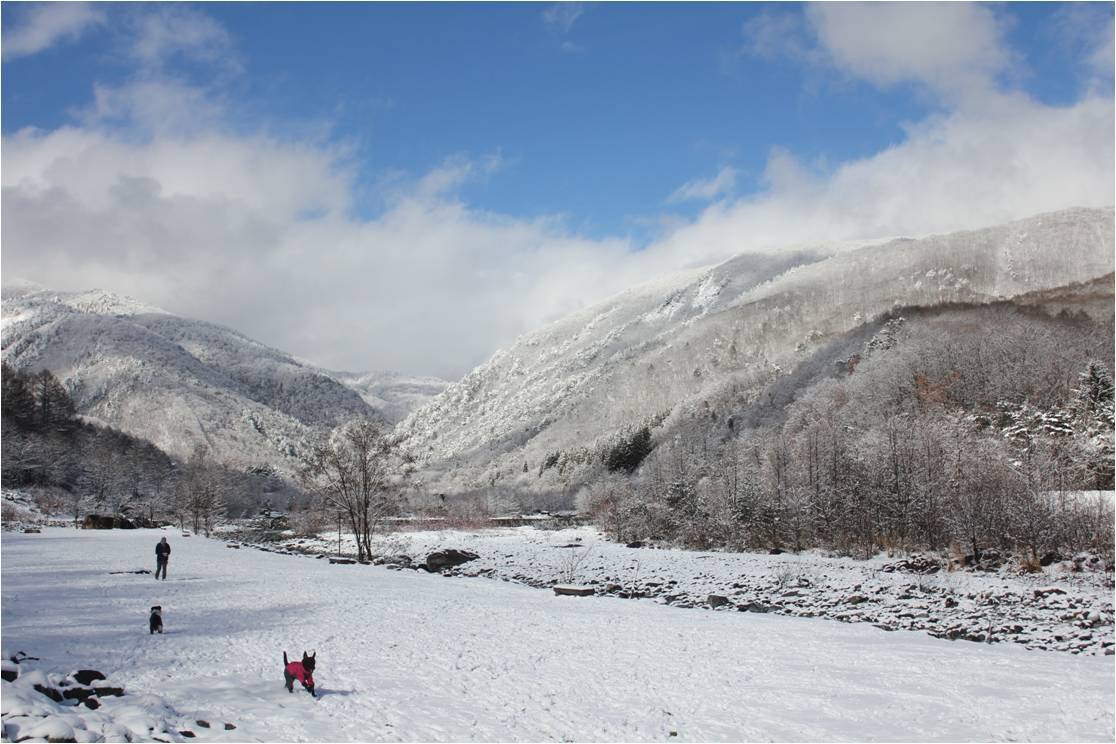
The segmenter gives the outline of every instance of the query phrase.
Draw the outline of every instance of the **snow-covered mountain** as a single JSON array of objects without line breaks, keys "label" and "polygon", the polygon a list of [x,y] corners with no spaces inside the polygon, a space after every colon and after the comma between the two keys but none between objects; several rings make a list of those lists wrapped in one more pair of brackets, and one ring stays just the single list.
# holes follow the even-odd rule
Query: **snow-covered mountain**
[{"label": "snow-covered mountain", "polygon": [[452,383],[436,377],[410,376],[394,372],[373,371],[356,373],[350,372],[329,372],[330,376],[358,393],[364,401],[389,423],[394,424],[406,417],[410,413],[441,393]]},{"label": "snow-covered mountain", "polygon": [[[366,382],[355,390],[333,375],[225,327],[180,317],[125,297],[98,290],[82,292],[55,292],[25,282],[4,287],[2,318],[3,360],[20,369],[48,368],[64,381],[82,414],[149,440],[172,455],[187,456],[199,442],[207,444],[216,459],[242,465],[269,464],[288,474],[296,468],[298,454],[313,429],[329,427],[353,416],[380,417],[392,421],[421,399],[424,388],[394,376],[370,373],[352,378]],[[367,389],[377,390],[380,398],[369,397]]]},{"label": "snow-covered mountain", "polygon": [[396,431],[424,469],[424,484],[431,493],[498,486],[554,492],[575,484],[569,470],[545,467],[558,454],[585,462],[595,448],[624,428],[694,409],[714,396],[747,402],[765,385],[791,370],[815,348],[896,307],[988,302],[1102,277],[1113,272],[1113,209],[1070,209],[989,228],[921,238],[877,241],[828,253],[804,251],[778,256],[741,255],[711,269],[691,271],[624,292],[600,304],[525,335],[400,423]]}]

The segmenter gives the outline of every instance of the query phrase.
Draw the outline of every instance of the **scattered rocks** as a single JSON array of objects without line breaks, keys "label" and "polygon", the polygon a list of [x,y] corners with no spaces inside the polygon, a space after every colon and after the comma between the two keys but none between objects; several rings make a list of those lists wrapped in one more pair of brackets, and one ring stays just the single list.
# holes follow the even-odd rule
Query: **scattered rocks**
[{"label": "scattered rocks", "polygon": [[348,565],[352,565],[357,563],[356,559],[338,557],[329,558],[329,564]]}]

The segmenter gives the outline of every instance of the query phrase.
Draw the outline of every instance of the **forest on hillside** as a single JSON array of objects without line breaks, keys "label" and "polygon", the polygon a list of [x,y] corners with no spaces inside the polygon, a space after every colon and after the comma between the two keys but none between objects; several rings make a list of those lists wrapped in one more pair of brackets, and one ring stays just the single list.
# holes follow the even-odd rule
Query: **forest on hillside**
[{"label": "forest on hillside", "polygon": [[221,462],[204,446],[196,447],[191,457],[179,462],[148,441],[82,418],[65,386],[48,369],[35,372],[17,371],[5,362],[0,368],[2,378],[2,486],[7,489],[28,489],[35,493],[45,514],[67,514],[78,522],[90,513],[113,518],[119,524],[143,526],[170,522],[208,532],[222,517],[251,515],[266,507],[285,508],[306,502],[303,494],[268,467],[235,468]]},{"label": "forest on hillside", "polygon": [[[667,427],[654,431],[655,446],[634,467],[611,467],[605,454],[600,478],[581,492],[578,502],[617,540],[659,539],[689,546],[789,550],[818,547],[866,557],[881,549],[952,549],[974,561],[992,551],[1017,554],[1036,564],[1052,553],[1088,550],[1113,553],[1112,502],[1091,492],[1113,489],[1113,325],[1076,312],[1055,315],[1003,303],[994,306],[907,310],[878,320],[875,333],[857,350],[836,341],[801,364],[803,371],[787,376],[754,399],[742,401],[729,389]],[[634,440],[621,436],[612,449],[630,447]]]}]

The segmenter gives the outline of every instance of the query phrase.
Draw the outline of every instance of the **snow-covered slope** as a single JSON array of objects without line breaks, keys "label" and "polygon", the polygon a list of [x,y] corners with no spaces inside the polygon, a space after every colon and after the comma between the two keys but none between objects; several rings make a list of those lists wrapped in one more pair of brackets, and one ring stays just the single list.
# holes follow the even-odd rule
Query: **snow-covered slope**
[{"label": "snow-covered slope", "polygon": [[180,317],[104,291],[63,293],[25,286],[3,294],[3,360],[20,369],[50,369],[66,383],[81,413],[150,440],[169,453],[186,457],[197,443],[206,443],[218,460],[245,465],[268,463],[285,472],[293,472],[298,451],[313,428],[331,426],[348,417],[376,415],[360,395],[319,370],[224,327]]},{"label": "snow-covered slope", "polygon": [[624,427],[700,404],[704,398],[730,390],[742,401],[803,358],[811,349],[894,307],[962,302],[980,303],[1093,279],[1113,272],[1113,209],[1073,209],[976,231],[871,243],[825,255],[806,251],[777,257],[742,255],[711,269],[692,271],[630,290],[521,338],[398,425],[406,447],[425,465],[425,483],[432,492],[499,485],[557,491],[568,485],[569,470],[542,469],[549,454],[559,452],[587,459],[593,447]]}]

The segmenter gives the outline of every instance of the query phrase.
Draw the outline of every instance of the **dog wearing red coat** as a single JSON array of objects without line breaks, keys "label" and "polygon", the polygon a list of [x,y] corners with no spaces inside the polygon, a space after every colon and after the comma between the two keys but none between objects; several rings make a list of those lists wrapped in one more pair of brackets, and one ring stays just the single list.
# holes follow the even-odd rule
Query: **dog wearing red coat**
[{"label": "dog wearing red coat", "polygon": [[308,655],[304,650],[301,662],[289,662],[285,650],[283,656],[285,684],[288,692],[293,693],[293,685],[295,680],[299,681],[302,685],[312,696],[316,697],[313,675],[316,663],[316,653]]}]

